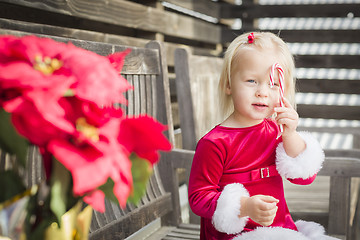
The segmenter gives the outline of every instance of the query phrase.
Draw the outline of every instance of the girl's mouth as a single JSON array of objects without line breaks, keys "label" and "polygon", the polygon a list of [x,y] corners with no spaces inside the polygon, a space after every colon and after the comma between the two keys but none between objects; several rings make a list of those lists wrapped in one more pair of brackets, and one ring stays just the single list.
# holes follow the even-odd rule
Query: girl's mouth
[{"label": "girl's mouth", "polygon": [[251,105],[254,105],[252,106],[259,107],[268,107],[268,105],[261,103],[255,103]]}]

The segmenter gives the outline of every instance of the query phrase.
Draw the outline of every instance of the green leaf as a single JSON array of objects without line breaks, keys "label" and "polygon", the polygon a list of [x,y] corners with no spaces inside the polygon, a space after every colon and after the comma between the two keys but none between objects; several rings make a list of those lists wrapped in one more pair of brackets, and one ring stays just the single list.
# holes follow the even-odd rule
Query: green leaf
[{"label": "green leaf", "polygon": [[133,178],[133,192],[129,198],[128,199],[129,202],[136,204],[139,202],[146,191],[147,184],[152,173],[152,167],[150,163],[146,160],[139,157],[135,154],[131,154],[130,158],[132,162],[132,166],[131,170]]},{"label": "green leaf", "polygon": [[[146,191],[147,184],[152,173],[152,167],[150,163],[146,160],[138,157],[135,153],[130,156],[130,160],[132,161],[132,166],[131,170],[133,179],[133,190],[132,194],[128,197],[128,202],[135,204],[139,202]],[[103,185],[98,188],[104,192],[106,198],[118,204],[119,203],[116,197],[113,192],[114,184],[113,180],[110,178],[108,178],[107,182]]]},{"label": "green leaf", "polygon": [[119,203],[116,197],[113,192],[114,184],[113,180],[110,178],[108,178],[107,182],[101,186],[100,185],[99,189],[104,192],[106,198],[115,203],[119,204]]},{"label": "green leaf", "polygon": [[69,186],[70,188],[71,178],[70,173],[61,163],[54,159],[53,162],[53,167],[51,179],[51,193],[50,208],[56,216],[58,220],[59,224],[60,222],[62,214],[63,216],[67,210],[67,208],[66,204],[68,200]]},{"label": "green leaf", "polygon": [[11,114],[5,111],[4,109],[0,108],[0,148],[11,154],[16,154],[22,166],[25,166],[27,153],[27,150],[29,146],[29,143],[27,139],[19,135],[15,129],[11,122]]},{"label": "green leaf", "polygon": [[26,189],[22,182],[21,178],[14,172],[10,170],[8,171],[4,171],[0,172],[0,187],[1,191],[0,198],[0,203],[10,199],[19,194],[23,193]]}]

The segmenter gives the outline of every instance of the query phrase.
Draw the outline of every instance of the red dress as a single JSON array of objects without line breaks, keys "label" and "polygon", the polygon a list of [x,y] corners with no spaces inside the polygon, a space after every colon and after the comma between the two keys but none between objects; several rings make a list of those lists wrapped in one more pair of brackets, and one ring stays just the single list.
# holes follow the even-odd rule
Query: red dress
[{"label": "red dress", "polygon": [[[231,187],[236,183],[245,189],[239,191],[235,187],[233,192],[224,193],[222,204],[230,204],[235,199],[235,206],[241,197],[247,195],[251,196],[259,194],[272,196],[279,200],[277,213],[272,226],[297,230],[296,226],[290,215],[284,196],[283,181],[277,170],[280,163],[276,163],[276,151],[283,138],[276,138],[278,134],[278,127],[274,121],[267,119],[260,124],[245,128],[232,128],[217,126],[202,138],[198,143],[192,165],[189,183],[189,203],[193,212],[201,217],[201,239],[230,239],[240,233],[253,230],[260,225],[247,218],[240,219],[244,225],[234,223],[231,218],[227,219],[228,215],[236,219],[240,211],[236,205],[233,212],[230,206],[218,206],[218,201],[223,192],[225,185]],[[285,166],[285,174],[280,170],[280,174],[284,176],[289,171],[291,182],[304,185],[312,183],[316,176],[317,171],[321,168],[322,160],[319,165],[304,174],[300,172],[300,176],[309,176],[301,178],[294,176],[292,166]],[[214,211],[219,211],[222,216],[219,220],[214,219]],[[275,166],[270,175],[266,167]],[[230,209],[226,212],[222,213],[224,207]],[[230,226],[230,230],[221,230],[227,229],[229,224],[236,228]],[[298,159],[290,164],[297,164]],[[244,178],[244,173],[251,178]],[[304,171],[295,169],[295,176],[298,171]],[[285,159],[285,165],[290,160]],[[309,143],[305,140],[308,149]],[[307,168],[307,162],[303,167]]]}]

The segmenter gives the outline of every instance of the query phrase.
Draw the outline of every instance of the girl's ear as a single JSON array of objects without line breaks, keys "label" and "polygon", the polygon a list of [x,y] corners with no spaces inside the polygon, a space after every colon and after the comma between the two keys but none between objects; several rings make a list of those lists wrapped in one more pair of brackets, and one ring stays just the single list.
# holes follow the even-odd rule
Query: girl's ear
[{"label": "girl's ear", "polygon": [[229,81],[228,81],[226,85],[225,93],[228,95],[231,95],[231,89]]}]

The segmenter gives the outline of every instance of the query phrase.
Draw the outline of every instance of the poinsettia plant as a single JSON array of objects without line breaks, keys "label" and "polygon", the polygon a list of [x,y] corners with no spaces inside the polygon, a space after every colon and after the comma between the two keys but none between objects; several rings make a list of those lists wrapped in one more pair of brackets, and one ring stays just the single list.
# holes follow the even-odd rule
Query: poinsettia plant
[{"label": "poinsettia plant", "polygon": [[[60,221],[61,216],[80,200],[90,204],[96,211],[105,212],[104,197],[112,200],[124,207],[127,201],[137,202],[144,193],[153,166],[159,159],[158,150],[171,150],[171,145],[162,133],[167,128],[148,115],[134,116],[126,116],[118,104],[127,104],[123,93],[133,88],[120,74],[125,58],[131,50],[127,50],[104,57],[83,49],[76,47],[70,43],[60,43],[51,39],[32,36],[19,37],[9,36],[0,36],[0,147],[11,154],[16,154],[19,164],[26,168],[26,155],[30,145],[36,145],[41,153],[46,176],[44,182],[38,186],[46,186],[50,189],[45,196],[46,207],[42,206],[40,213],[36,201],[28,208],[31,227],[27,229],[28,233],[37,232],[37,234],[52,221]],[[1,171],[1,180],[18,186],[7,188],[0,198],[0,202],[9,201],[22,192],[24,188],[13,170]],[[48,223],[39,223],[45,219]],[[49,212],[43,213],[45,209]]]}]

